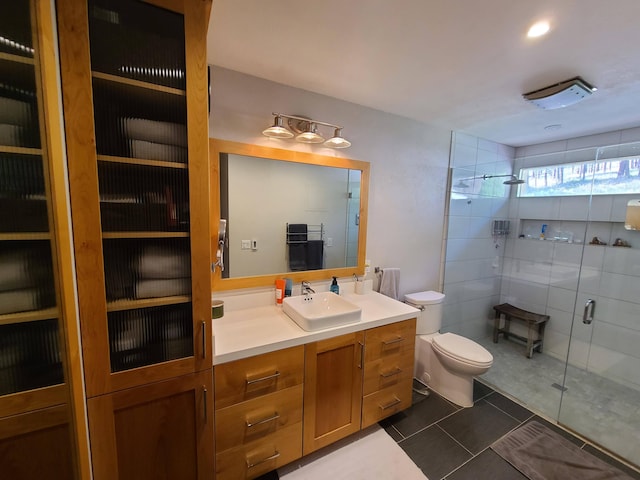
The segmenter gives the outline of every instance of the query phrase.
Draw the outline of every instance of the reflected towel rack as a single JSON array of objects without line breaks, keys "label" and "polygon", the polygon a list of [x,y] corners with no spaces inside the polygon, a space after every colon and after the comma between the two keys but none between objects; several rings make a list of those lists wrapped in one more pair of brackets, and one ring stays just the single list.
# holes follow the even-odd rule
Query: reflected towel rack
[{"label": "reflected towel rack", "polygon": [[[315,225],[308,223],[306,232],[291,232],[289,227],[293,224],[286,223],[286,232],[285,236],[287,244],[306,244],[310,240],[324,240],[324,225],[323,223]],[[306,236],[306,240],[291,239],[302,236]]]}]

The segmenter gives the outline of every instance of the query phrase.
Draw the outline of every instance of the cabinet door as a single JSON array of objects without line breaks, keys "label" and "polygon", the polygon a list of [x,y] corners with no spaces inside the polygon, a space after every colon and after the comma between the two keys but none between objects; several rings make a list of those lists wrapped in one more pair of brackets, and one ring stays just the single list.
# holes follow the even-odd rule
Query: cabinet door
[{"label": "cabinet door", "polygon": [[214,474],[213,455],[213,415],[212,374],[210,370],[169,380],[93,398],[88,401],[91,445],[95,480],[155,480],[168,479],[195,480],[212,479]]},{"label": "cabinet door", "polygon": [[77,317],[75,313],[74,283],[69,232],[69,210],[66,199],[66,179],[59,104],[60,96],[53,29],[53,3],[45,0],[16,0],[0,3],[0,438],[0,463],[3,478],[50,478],[58,467],[63,478],[77,478],[77,473],[89,474],[88,445],[83,435],[86,430],[80,361],[77,355]]},{"label": "cabinet door", "polygon": [[0,456],[2,468],[2,477],[7,479],[16,480],[48,479],[53,480],[74,478],[73,455],[71,451],[72,438],[67,405],[62,405],[5,418],[0,420]]},{"label": "cabinet door", "polygon": [[364,358],[364,332],[357,332],[341,336],[305,345],[304,433],[303,444],[303,454],[305,455],[358,431],[361,425],[362,373]]},{"label": "cabinet door", "polygon": [[90,397],[211,368],[210,249],[208,165],[207,78],[205,47],[210,1],[66,0],[58,3],[61,67],[79,297],[87,392]]}]

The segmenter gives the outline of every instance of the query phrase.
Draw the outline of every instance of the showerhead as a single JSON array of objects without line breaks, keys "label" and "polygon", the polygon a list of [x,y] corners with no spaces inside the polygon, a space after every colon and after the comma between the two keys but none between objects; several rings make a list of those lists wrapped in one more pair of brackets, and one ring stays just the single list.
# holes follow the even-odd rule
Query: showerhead
[{"label": "showerhead", "polygon": [[524,180],[520,179],[518,179],[515,175],[511,175],[511,177],[510,179],[503,182],[504,185],[515,185],[524,184],[525,182]]},{"label": "showerhead", "polygon": [[469,186],[468,184],[463,181],[465,180],[460,180],[455,186],[454,184],[454,188],[464,189],[469,188]]}]

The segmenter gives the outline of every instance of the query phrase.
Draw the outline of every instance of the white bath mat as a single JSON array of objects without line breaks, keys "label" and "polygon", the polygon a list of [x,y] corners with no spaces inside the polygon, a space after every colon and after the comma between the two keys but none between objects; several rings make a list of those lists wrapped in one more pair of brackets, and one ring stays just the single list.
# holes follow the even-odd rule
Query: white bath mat
[{"label": "white bath mat", "polygon": [[351,437],[303,458],[278,470],[279,477],[284,480],[400,480],[423,480],[427,478],[408,456],[386,432],[377,425],[375,425]]}]

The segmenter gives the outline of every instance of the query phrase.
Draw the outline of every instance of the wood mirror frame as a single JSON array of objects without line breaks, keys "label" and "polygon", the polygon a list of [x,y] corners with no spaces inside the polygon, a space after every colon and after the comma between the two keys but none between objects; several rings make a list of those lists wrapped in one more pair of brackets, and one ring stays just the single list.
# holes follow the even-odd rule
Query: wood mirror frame
[{"label": "wood mirror frame", "polygon": [[241,143],[209,138],[209,150],[211,170],[211,192],[210,205],[211,225],[216,227],[212,229],[211,246],[212,256],[215,260],[218,246],[217,226],[220,220],[220,153],[226,153],[289,162],[356,170],[361,171],[360,202],[360,221],[358,235],[358,245],[357,266],[350,267],[294,272],[282,272],[271,274],[230,278],[222,278],[220,268],[216,267],[212,274],[212,287],[214,291],[273,286],[276,279],[285,277],[290,278],[295,282],[322,280],[334,277],[349,277],[354,274],[363,275],[365,262],[370,165],[368,162],[322,155]]}]

